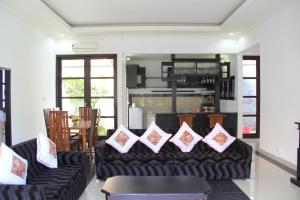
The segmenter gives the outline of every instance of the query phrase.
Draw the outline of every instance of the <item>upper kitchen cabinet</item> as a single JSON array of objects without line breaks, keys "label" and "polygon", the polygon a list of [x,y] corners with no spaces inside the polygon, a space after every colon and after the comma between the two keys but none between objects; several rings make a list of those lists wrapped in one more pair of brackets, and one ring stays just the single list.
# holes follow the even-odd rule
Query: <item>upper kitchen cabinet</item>
[{"label": "upper kitchen cabinet", "polygon": [[145,86],[145,77],[146,71],[145,67],[141,67],[137,64],[129,64],[127,65],[126,66],[126,77],[127,88],[144,88]]}]

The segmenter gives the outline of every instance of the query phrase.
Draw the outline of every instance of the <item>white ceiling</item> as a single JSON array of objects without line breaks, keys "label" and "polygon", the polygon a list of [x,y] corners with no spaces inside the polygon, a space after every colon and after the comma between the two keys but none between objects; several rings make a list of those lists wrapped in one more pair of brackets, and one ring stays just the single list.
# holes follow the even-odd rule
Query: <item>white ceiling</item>
[{"label": "white ceiling", "polygon": [[246,0],[42,0],[44,3],[66,22],[73,27],[109,26],[112,25],[212,25],[219,26],[235,12]]}]

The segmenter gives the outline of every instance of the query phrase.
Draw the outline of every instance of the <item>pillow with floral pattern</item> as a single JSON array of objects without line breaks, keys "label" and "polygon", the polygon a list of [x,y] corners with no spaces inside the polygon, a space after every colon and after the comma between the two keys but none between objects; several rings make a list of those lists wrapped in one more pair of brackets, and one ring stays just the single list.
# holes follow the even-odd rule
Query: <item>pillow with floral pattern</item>
[{"label": "pillow with floral pattern", "polygon": [[56,148],[56,144],[50,140],[47,136],[43,134],[39,134],[37,138],[37,151],[36,158],[37,156],[37,161],[42,164],[49,168],[56,168],[58,167],[57,154]]},{"label": "pillow with floral pattern", "polygon": [[169,141],[173,143],[180,148],[182,152],[190,152],[194,147],[203,137],[202,137],[196,133],[184,122],[183,123],[179,130],[178,131]]},{"label": "pillow with floral pattern", "polygon": [[236,138],[232,136],[218,123],[216,123],[216,124],[212,131],[207,135],[205,137],[202,141],[206,143],[211,147],[220,153],[221,153],[227,149],[236,139]]},{"label": "pillow with floral pattern", "polygon": [[107,141],[106,139],[106,143],[110,145],[115,149],[121,153],[127,153],[130,149],[139,139],[139,137],[134,134],[122,125],[119,126],[119,127],[114,133]]},{"label": "pillow with floral pattern", "polygon": [[140,142],[141,142],[151,149],[153,152],[158,153],[161,148],[169,139],[172,135],[165,132],[156,125],[155,122],[152,122],[146,131],[140,138]]},{"label": "pillow with floral pattern", "polygon": [[3,143],[1,143],[0,146],[0,171],[1,169],[0,176],[0,184],[24,185],[26,184],[27,172],[28,164],[27,160],[24,159],[13,151],[13,150],[8,147]]}]

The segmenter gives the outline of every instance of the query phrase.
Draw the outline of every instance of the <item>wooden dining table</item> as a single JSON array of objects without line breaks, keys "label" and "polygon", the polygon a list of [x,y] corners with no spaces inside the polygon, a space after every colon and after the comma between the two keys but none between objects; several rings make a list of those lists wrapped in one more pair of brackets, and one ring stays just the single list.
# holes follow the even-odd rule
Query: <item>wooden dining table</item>
[{"label": "wooden dining table", "polygon": [[[91,127],[91,121],[89,120],[80,120],[76,122],[74,122],[70,121],[66,127],[61,127],[64,129],[69,131],[70,136],[79,135],[83,136],[82,137],[82,151],[85,152],[86,152],[87,148],[87,135],[88,131]],[[57,127],[53,126],[49,126],[50,135],[50,139],[53,141],[55,141],[56,135],[56,131]],[[68,150],[67,148],[66,150]]]}]

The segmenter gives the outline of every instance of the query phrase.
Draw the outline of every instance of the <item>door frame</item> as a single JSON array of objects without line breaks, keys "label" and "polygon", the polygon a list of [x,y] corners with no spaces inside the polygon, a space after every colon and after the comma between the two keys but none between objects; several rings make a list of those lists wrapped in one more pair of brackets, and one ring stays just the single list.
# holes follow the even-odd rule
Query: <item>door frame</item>
[{"label": "door frame", "polygon": [[[11,121],[11,69],[3,67],[0,67],[1,73],[0,75],[2,76],[3,71],[4,71],[5,81],[5,83],[3,83],[2,77],[0,79],[2,80],[1,83],[0,93],[2,98],[1,100],[1,104],[0,109],[5,112],[6,116],[5,129],[5,141],[1,141],[4,142],[7,146],[11,146],[12,144],[12,140]],[[5,85],[5,100],[3,99],[2,94],[3,94],[2,87],[4,85]],[[2,103],[5,102],[5,109],[3,108]]]},{"label": "door frame", "polygon": [[[256,116],[256,133],[254,134],[245,134],[242,132],[243,139],[244,138],[260,138],[260,97],[261,99],[260,90],[260,56],[255,56],[245,55],[244,57],[243,55],[243,60],[256,60],[256,77],[254,78],[252,78],[256,80],[256,114],[254,115],[246,115],[242,114],[242,117],[247,117]],[[242,74],[242,80],[244,80],[244,77]],[[245,79],[252,79],[246,77]],[[244,96],[242,96],[242,99],[244,99]],[[247,97],[246,95],[245,97]],[[243,65],[242,66],[243,68]]]}]

